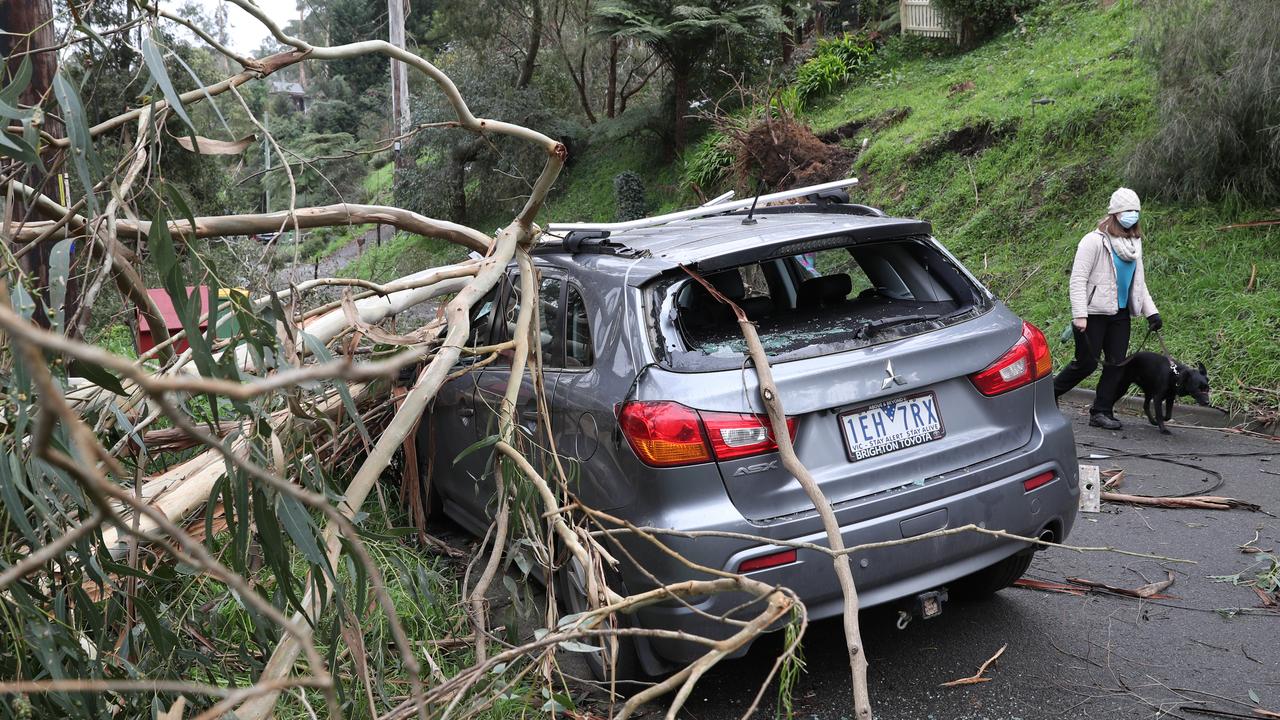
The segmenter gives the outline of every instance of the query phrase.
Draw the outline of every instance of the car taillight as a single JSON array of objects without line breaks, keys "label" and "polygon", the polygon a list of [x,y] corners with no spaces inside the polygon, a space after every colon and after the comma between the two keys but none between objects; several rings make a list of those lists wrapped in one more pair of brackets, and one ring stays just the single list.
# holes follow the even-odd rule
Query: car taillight
[{"label": "car taillight", "polygon": [[[709,412],[699,412],[673,401],[638,401],[624,403],[619,410],[619,428],[639,458],[649,466],[670,467],[700,463],[712,460],[730,460],[774,451],[778,448],[769,430],[767,417],[748,414]],[[794,439],[796,423],[795,418],[788,418],[788,429]]]},{"label": "car taillight", "polygon": [[972,383],[985,396],[995,396],[1025,385],[1049,375],[1052,370],[1052,360],[1047,340],[1041,331],[1033,325],[1023,321],[1022,338],[1008,351],[985,369],[970,376]]},{"label": "car taillight", "polygon": [[[768,418],[762,415],[709,412],[700,412],[715,456],[720,461],[740,458],[775,451],[777,447]],[[788,431],[793,440],[795,436],[796,419],[789,417],[787,421]]]},{"label": "car taillight", "polygon": [[639,458],[649,466],[668,467],[711,461],[711,455],[698,414],[690,408],[675,402],[662,401],[658,402],[629,402],[622,405],[619,415],[620,428]]}]

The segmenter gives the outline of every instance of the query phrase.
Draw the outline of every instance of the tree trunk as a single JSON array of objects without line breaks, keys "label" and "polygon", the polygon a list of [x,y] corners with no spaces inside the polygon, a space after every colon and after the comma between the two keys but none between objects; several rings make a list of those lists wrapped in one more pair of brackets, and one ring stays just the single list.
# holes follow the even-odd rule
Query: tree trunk
[{"label": "tree trunk", "polygon": [[590,99],[587,92],[587,75],[585,69],[585,59],[586,49],[583,50],[579,57],[578,68],[574,68],[571,59],[562,50],[562,54],[571,79],[577,91],[580,104],[589,123],[594,124],[598,121],[592,109]]},{"label": "tree trunk", "polygon": [[524,89],[531,83],[536,66],[537,57],[540,47],[543,29],[543,9],[541,0],[532,0],[532,16],[530,22],[528,45],[516,85],[517,89]]},{"label": "tree trunk", "polygon": [[450,161],[447,168],[449,193],[450,197],[449,212],[449,221],[463,225],[466,221],[467,206],[465,192],[465,171],[466,161],[463,152],[450,153]]},{"label": "tree trunk", "polygon": [[609,119],[616,117],[617,97],[618,90],[617,83],[618,77],[617,64],[620,46],[620,42],[618,38],[612,36],[609,40],[609,52],[607,98],[606,115]]},{"label": "tree trunk", "polygon": [[[24,56],[31,61],[31,82],[19,97],[20,104],[29,107],[40,106],[43,98],[50,96],[53,77],[57,71],[57,55],[56,51],[32,52],[55,45],[51,0],[4,0],[0,5],[0,49],[7,60],[7,81],[18,69]],[[37,288],[35,320],[43,327],[49,327],[49,316],[46,310],[49,300],[49,261],[52,248],[59,240],[51,238],[22,258],[23,269],[32,277]],[[60,190],[57,175],[47,175],[38,168],[30,167],[24,182],[64,205],[71,204]],[[67,280],[64,317],[71,318],[77,309],[78,284],[71,272]],[[65,136],[64,124],[58,119],[46,114],[41,127],[53,137],[60,138]],[[45,167],[51,167],[57,150],[45,145],[40,159]],[[19,218],[26,213],[23,209],[11,208],[10,212]]]},{"label": "tree trunk", "polygon": [[684,149],[686,139],[686,117],[688,110],[688,68],[673,68],[672,72],[674,89],[674,120],[672,149],[675,154]]}]

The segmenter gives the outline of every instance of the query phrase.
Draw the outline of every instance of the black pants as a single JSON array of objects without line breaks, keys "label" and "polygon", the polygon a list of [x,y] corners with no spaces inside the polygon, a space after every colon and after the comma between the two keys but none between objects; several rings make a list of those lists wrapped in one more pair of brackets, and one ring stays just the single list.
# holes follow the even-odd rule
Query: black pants
[{"label": "black pants", "polygon": [[1096,398],[1090,412],[1111,415],[1114,404],[1122,391],[1120,384],[1123,371],[1119,364],[1125,360],[1130,339],[1130,315],[1128,309],[1122,309],[1114,315],[1088,315],[1086,328],[1083,332],[1074,328],[1075,357],[1054,379],[1055,396],[1061,396],[1095,371],[1101,355],[1105,355],[1102,372],[1097,387]]}]

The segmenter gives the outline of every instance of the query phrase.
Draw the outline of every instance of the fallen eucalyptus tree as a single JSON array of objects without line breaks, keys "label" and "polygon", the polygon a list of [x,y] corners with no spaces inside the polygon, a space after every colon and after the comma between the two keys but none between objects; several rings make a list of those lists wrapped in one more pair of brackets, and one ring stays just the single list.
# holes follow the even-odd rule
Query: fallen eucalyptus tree
[{"label": "fallen eucalyptus tree", "polygon": [[[541,233],[534,221],[566,158],[564,145],[532,129],[474,115],[452,81],[430,62],[379,40],[324,48],[286,34],[250,2],[231,0],[263,23],[290,50],[259,59],[241,57],[172,13],[154,10],[145,23],[178,22],[244,70],[198,89],[178,94],[164,71],[163,50],[148,38],[141,49],[162,98],[90,125],[67,77],[58,77],[56,100],[69,137],[37,136],[48,168],[74,168],[82,196],[70,203],[25,182],[28,162],[5,166],[7,259],[0,285],[0,328],[6,336],[4,436],[3,525],[25,555],[0,559],[0,604],[23,623],[69,607],[74,609],[48,638],[14,645],[20,663],[0,679],[0,693],[43,708],[71,708],[79,692],[101,692],[110,706],[135,715],[155,697],[176,716],[193,707],[192,717],[264,718],[312,692],[334,718],[344,714],[335,677],[344,658],[326,655],[316,633],[328,621],[346,637],[361,637],[361,615],[374,606],[394,645],[405,700],[378,709],[367,668],[357,674],[369,697],[368,713],[396,717],[475,714],[491,704],[497,665],[521,664],[517,677],[555,684],[541,669],[564,643],[625,633],[608,619],[652,603],[722,592],[747,592],[763,603],[725,639],[710,641],[703,659],[628,701],[617,714],[627,718],[649,699],[675,691],[674,715],[705,670],[797,611],[794,595],[739,575],[699,568],[710,576],[623,597],[600,579],[591,610],[558,627],[554,608],[547,608],[548,633],[491,651],[486,593],[517,543],[536,546],[547,559],[554,545],[599,571],[615,559],[582,525],[561,467],[535,467],[527,439],[514,431],[515,397],[525,363],[537,375],[536,315],[526,302],[508,347],[477,347],[469,343],[469,312],[515,265],[525,297],[533,296],[537,278],[527,252]],[[441,130],[507,136],[539,148],[546,159],[523,207],[496,237],[394,207],[340,203],[272,213],[188,218],[150,209],[142,200],[154,187],[159,142],[171,123],[192,123],[184,108],[215,101],[288,66],[373,54],[403,61],[434,84],[457,116]],[[364,508],[444,382],[459,371],[463,353],[492,357],[509,352],[515,369],[501,404],[495,467],[504,491],[480,577],[467,589],[473,661],[453,672],[401,624],[391,592],[359,529]],[[384,224],[481,253],[479,260],[425,270],[389,283],[325,277],[230,303],[226,315],[194,306],[184,287],[218,280],[199,259],[196,239],[364,223]],[[156,331],[156,348],[133,360],[81,342],[88,314],[64,318],[60,301],[24,272],[16,261],[44,242],[75,243],[90,305],[108,278]],[[227,661],[216,649],[222,640],[191,631],[166,578],[178,567],[254,627],[252,643],[270,656],[265,665]],[[112,172],[99,176],[89,161],[94,145],[131,127],[137,130]],[[138,267],[157,271],[182,319],[183,330],[169,334]],[[204,682],[174,658],[178,652],[247,676],[240,682]],[[388,329],[386,321],[440,298],[437,317],[409,333]],[[29,142],[41,108],[24,108],[4,132],[10,142]],[[35,296],[48,303],[52,327],[34,324]],[[45,645],[65,657],[56,671],[36,660]],[[339,288],[343,298],[306,302],[323,288]],[[183,146],[236,152],[205,137]],[[167,445],[149,448],[144,437],[163,428]],[[412,376],[394,406],[389,400],[407,370]],[[537,517],[546,517],[546,534],[529,531]],[[111,644],[126,654],[102,655]]]}]

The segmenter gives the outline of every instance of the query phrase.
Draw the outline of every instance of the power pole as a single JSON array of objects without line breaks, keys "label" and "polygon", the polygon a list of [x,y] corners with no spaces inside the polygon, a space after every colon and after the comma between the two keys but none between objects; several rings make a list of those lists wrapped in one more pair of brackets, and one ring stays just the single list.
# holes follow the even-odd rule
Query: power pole
[{"label": "power pole", "polygon": [[[298,37],[306,37],[304,26],[304,3],[300,0],[297,4],[298,18]],[[306,64],[305,61],[297,64],[299,75],[299,85],[305,90],[307,85],[305,68]]]},{"label": "power pole", "polygon": [[[393,58],[390,62],[391,80],[392,130],[394,138],[393,153],[396,170],[413,166],[413,159],[403,152],[403,136],[408,132],[410,125],[410,115],[407,64]],[[406,0],[388,0],[389,43],[402,50],[406,48],[405,27]]]}]

